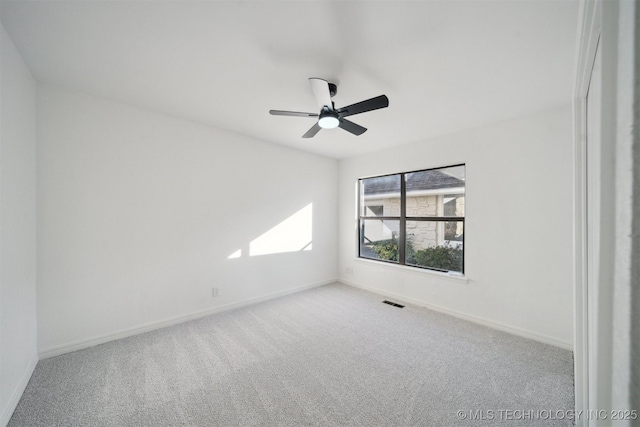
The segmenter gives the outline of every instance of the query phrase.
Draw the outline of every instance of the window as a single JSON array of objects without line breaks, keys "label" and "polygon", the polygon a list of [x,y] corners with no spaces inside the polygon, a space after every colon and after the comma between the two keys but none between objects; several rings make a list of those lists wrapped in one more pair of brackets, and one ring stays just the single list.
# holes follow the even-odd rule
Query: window
[{"label": "window", "polygon": [[445,272],[453,272],[464,273],[465,174],[465,165],[453,166],[360,179],[358,183],[358,211],[359,257]]}]

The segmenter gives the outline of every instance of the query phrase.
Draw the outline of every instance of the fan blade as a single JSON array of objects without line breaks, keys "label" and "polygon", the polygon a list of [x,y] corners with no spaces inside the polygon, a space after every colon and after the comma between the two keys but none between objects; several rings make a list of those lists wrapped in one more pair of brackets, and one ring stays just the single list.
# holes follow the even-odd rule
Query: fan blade
[{"label": "fan blade", "polygon": [[297,112],[278,110],[271,110],[268,112],[272,115],[286,116],[303,117],[318,117],[318,114],[315,113]]},{"label": "fan blade", "polygon": [[319,132],[321,128],[317,122],[313,127],[308,130],[302,137],[303,138],[310,138],[314,136]]},{"label": "fan blade", "polygon": [[329,85],[327,81],[319,78],[309,78],[309,83],[310,81],[312,91],[314,95],[321,110],[326,106],[331,110],[333,110],[333,105],[330,94]]},{"label": "fan blade", "polygon": [[383,95],[363,101],[344,107],[338,109],[337,111],[340,117],[344,117],[378,109],[388,107],[389,103],[388,98],[384,95]]},{"label": "fan blade", "polygon": [[345,119],[340,119],[339,122],[339,127],[357,136],[363,134],[367,129],[355,123]]}]

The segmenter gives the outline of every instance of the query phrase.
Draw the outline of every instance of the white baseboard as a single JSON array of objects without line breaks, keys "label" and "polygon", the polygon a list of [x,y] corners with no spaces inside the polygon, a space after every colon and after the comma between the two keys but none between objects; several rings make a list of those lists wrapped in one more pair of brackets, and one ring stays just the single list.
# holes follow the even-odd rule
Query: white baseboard
[{"label": "white baseboard", "polygon": [[40,350],[39,355],[40,359],[44,359],[87,348],[108,342],[151,331],[197,319],[218,313],[251,305],[290,294],[321,286],[339,281],[336,279],[331,279],[325,281],[288,289],[263,296],[251,298],[232,303],[171,318],[149,323],[103,335],[77,341]]},{"label": "white baseboard", "polygon": [[453,310],[410,297],[405,296],[384,290],[340,278],[338,282],[351,286],[359,288],[385,296],[426,308],[435,311],[495,329],[515,335],[530,339],[568,350],[573,351],[573,342],[562,340],[553,337],[528,330],[475,316]]},{"label": "white baseboard", "polygon": [[23,394],[32,375],[39,360],[38,354],[34,354],[28,364],[26,369],[12,393],[7,405],[3,410],[0,420],[0,426],[6,426],[10,420]]}]

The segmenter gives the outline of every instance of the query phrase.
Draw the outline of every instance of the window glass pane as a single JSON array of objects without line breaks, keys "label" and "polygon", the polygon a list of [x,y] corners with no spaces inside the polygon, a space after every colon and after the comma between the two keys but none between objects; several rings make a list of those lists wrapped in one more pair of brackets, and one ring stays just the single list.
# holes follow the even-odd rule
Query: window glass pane
[{"label": "window glass pane", "polygon": [[360,241],[360,256],[366,258],[377,259],[398,262],[399,258],[398,242],[399,220],[361,220]]},{"label": "window glass pane", "polygon": [[407,217],[445,216],[464,217],[465,166],[452,167],[407,173],[405,177],[406,183],[406,195]]},{"label": "window glass pane", "polygon": [[405,247],[406,264],[432,268],[440,270],[463,272],[463,245],[464,223],[460,221],[415,221],[407,220],[406,225],[407,239]]},{"label": "window glass pane", "polygon": [[360,215],[373,217],[378,216],[391,216],[400,217],[400,193],[401,183],[400,181],[401,175],[397,175],[393,175],[373,178],[369,178],[360,180],[360,202],[361,210]]},{"label": "window glass pane", "polygon": [[465,217],[465,198],[464,194],[446,194],[442,196],[443,212],[442,216],[451,217]]}]

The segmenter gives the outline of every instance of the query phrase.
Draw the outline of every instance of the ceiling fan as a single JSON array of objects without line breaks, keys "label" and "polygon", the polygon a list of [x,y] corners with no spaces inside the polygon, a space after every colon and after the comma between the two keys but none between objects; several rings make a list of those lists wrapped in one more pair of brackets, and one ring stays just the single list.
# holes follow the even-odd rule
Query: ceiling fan
[{"label": "ceiling fan", "polygon": [[318,114],[314,113],[298,112],[277,110],[270,110],[269,113],[273,115],[300,117],[309,117],[318,118],[318,122],[304,134],[301,138],[310,138],[314,136],[322,129],[331,129],[339,127],[355,135],[362,135],[367,129],[357,124],[345,119],[345,117],[382,108],[388,107],[389,103],[388,98],[384,95],[379,96],[344,107],[336,109],[331,99],[337,92],[337,86],[323,79],[317,78],[309,78],[312,91],[320,107],[320,111]]}]

